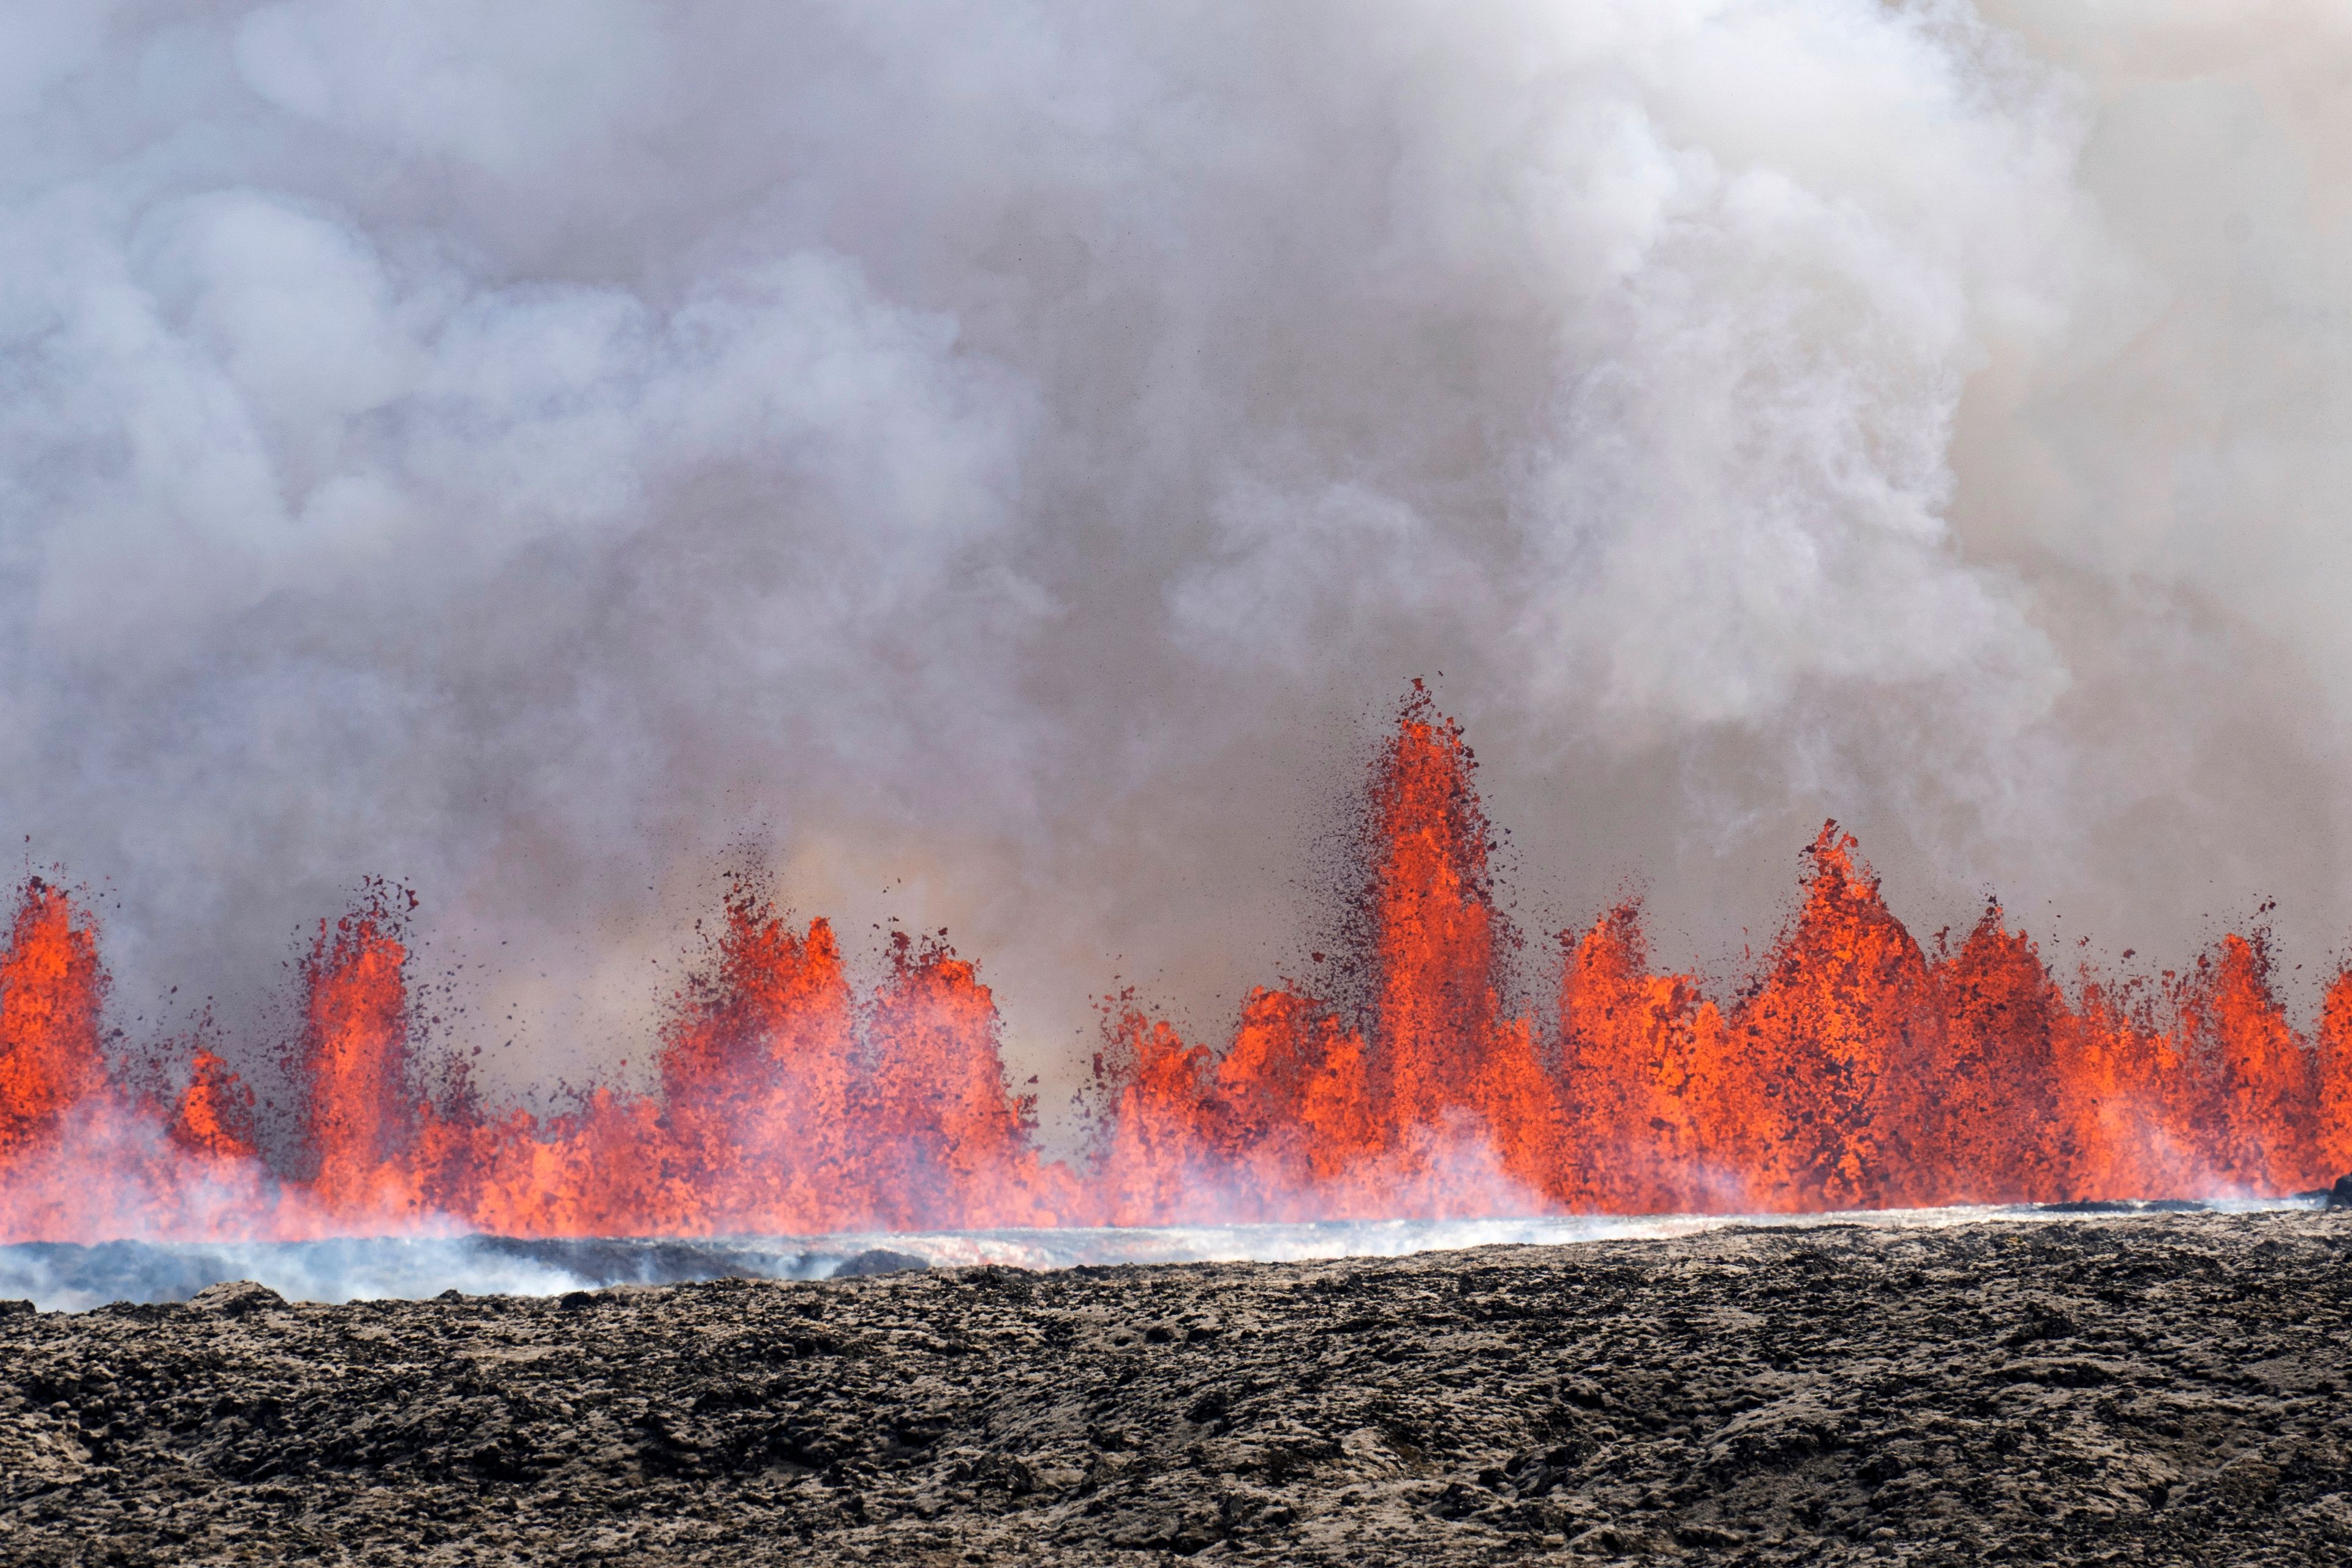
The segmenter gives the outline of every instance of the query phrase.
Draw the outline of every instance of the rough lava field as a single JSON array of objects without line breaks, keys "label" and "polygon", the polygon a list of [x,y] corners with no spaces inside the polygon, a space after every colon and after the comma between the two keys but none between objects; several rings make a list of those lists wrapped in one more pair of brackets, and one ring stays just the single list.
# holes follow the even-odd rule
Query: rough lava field
[{"label": "rough lava field", "polygon": [[2352,1556],[2352,1355],[2346,1340],[2347,1214],[2125,1215],[1932,1228],[1833,1226],[1311,1263],[909,1270],[807,1284],[730,1280],[564,1295],[292,1306],[256,1285],[216,1285],[189,1303],[0,1314],[0,1558],[12,1563],[1102,1563],[1967,1562],[2309,1563]]}]

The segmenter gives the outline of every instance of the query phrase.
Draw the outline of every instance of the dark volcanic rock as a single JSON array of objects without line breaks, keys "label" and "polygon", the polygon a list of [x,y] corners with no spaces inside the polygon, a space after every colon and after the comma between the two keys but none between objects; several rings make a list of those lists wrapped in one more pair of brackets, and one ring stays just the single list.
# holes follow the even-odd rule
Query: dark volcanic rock
[{"label": "dark volcanic rock", "polygon": [[1153,1563],[1169,1560],[1435,1563],[1589,1560],[1955,1563],[1988,1561],[2294,1563],[2352,1559],[2352,1435],[2344,1218],[2304,1214],[2120,1216],[1915,1229],[1841,1226],[1306,1265],[937,1270],[820,1284],[716,1283],[520,1299],[292,1306],[257,1288],[215,1288],[189,1304],[0,1316],[0,1562]]},{"label": "dark volcanic rock", "polygon": [[[284,1308],[288,1302],[275,1291],[250,1280],[213,1285],[197,1293],[188,1303],[190,1309],[241,1318],[268,1308]],[[443,1299],[454,1299],[457,1293],[449,1292]]]},{"label": "dark volcanic rock", "polygon": [[2340,1210],[2352,1209],[2352,1173],[2347,1173],[2337,1179],[2326,1194],[2326,1207],[2330,1210]]},{"label": "dark volcanic rock", "polygon": [[909,1254],[881,1248],[872,1248],[846,1258],[835,1270],[832,1279],[853,1279],[928,1268],[929,1265],[925,1258]]}]

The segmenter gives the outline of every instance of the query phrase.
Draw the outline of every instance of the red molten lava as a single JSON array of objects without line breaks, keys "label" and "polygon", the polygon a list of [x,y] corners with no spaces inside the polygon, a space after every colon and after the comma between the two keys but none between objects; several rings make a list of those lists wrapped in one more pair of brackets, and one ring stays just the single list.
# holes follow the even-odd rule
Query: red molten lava
[{"label": "red molten lava", "polygon": [[99,1042],[105,984],[91,925],[79,920],[65,892],[34,878],[25,885],[0,965],[0,1159],[13,1167],[54,1144],[62,1121],[106,1091],[109,1077]]},{"label": "red molten lava", "polygon": [[1106,1012],[1093,1137],[1076,1167],[1038,1154],[1032,1100],[1008,1087],[992,993],[943,937],[893,936],[882,983],[860,995],[825,920],[793,925],[747,888],[726,896],[708,964],[674,1001],[658,1042],[656,1092],[594,1089],[562,1115],[491,1114],[456,1071],[428,1092],[407,986],[406,902],[378,884],[343,919],[321,925],[300,969],[300,1137],[260,1138],[251,1095],[215,1051],[198,1048],[169,1104],[131,1091],[103,1050],[106,986],[93,924],[64,890],[37,878],[24,885],[0,966],[0,1240],[311,1236],[462,1228],[525,1236],[755,1233],[1555,1212],[1776,1211],[2308,1190],[2352,1164],[2352,972],[2336,976],[2310,1038],[2297,1032],[2273,994],[2264,941],[2233,935],[2155,987],[2077,975],[2071,992],[1995,904],[1963,940],[1924,952],[1887,908],[1853,839],[1828,824],[1807,851],[1801,900],[1769,954],[1727,995],[1653,964],[1636,905],[1564,935],[1542,1015],[1513,1010],[1505,962],[1517,942],[1497,907],[1472,752],[1416,684],[1370,774],[1348,1005],[1294,984],[1252,992],[1223,1050],[1190,1041],[1123,994]]}]

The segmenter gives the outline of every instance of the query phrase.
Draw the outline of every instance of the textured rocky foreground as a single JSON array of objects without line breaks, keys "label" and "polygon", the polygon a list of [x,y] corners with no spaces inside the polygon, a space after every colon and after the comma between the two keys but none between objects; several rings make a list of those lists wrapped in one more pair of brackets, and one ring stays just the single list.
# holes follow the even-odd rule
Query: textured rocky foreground
[{"label": "textured rocky foreground", "polygon": [[216,1286],[188,1305],[0,1314],[0,1562],[1095,1563],[1163,1560],[1439,1563],[1567,1560],[2305,1563],[2352,1558],[2352,1356],[2347,1349],[2348,1215],[2299,1213],[1772,1231],[1314,1264],[914,1272],[808,1285],[728,1281],[565,1296],[291,1307],[255,1286]]}]

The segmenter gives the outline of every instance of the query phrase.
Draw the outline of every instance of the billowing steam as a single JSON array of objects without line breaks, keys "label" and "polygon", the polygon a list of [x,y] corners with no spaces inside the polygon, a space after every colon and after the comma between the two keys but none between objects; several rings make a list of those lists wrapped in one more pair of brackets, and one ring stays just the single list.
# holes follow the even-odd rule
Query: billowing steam
[{"label": "billowing steam", "polygon": [[2179,955],[2271,893],[2293,953],[2315,959],[2352,928],[2339,858],[2352,673],[2346,495],[2348,25],[2324,2],[2226,7],[1618,0],[1581,5],[860,5],[606,0],[156,5],[63,0],[15,6],[0,114],[0,795],[34,862],[109,888],[117,1011],[175,1027],[210,991],[227,1038],[254,1037],[299,932],[376,872],[420,889],[426,964],[462,977],[441,1031],[518,1080],[604,1068],[645,1037],[715,866],[749,845],[803,908],[950,929],[990,966],[1017,1072],[1056,1078],[1115,973],[1202,1019],[1223,1018],[1309,922],[1313,846],[1375,709],[1425,674],[1477,735],[1493,816],[1516,826],[1523,919],[1580,922],[1643,876],[1668,957],[1711,961],[1769,930],[1799,848],[1830,814],[1856,828],[1924,931],[1997,888],[2028,924]]}]

